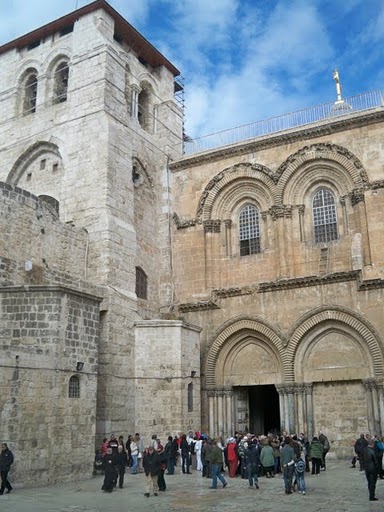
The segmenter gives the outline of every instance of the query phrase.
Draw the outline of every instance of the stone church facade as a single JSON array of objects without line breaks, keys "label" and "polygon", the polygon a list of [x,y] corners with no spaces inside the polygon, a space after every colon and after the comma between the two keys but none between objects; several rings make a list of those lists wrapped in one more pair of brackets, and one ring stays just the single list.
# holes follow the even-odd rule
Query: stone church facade
[{"label": "stone church facade", "polygon": [[183,111],[177,99],[179,71],[104,0],[99,0],[1,47],[0,120],[0,311],[2,322],[0,342],[0,437],[11,445],[16,455],[15,472],[20,483],[32,484],[84,477],[91,473],[95,447],[104,435],[140,432],[147,441],[153,432],[163,436],[191,429],[227,436],[236,428],[261,433],[273,429],[314,433],[325,429],[338,456],[349,455],[351,440],[361,431],[384,432],[383,343],[383,225],[384,149],[382,139],[384,108],[380,107],[183,157]]}]

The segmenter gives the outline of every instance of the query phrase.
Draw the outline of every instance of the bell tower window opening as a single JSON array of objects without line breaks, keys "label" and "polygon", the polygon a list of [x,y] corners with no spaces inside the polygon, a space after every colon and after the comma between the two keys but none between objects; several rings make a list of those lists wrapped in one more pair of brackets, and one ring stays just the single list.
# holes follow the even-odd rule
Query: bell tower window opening
[{"label": "bell tower window opening", "polygon": [[24,93],[23,104],[23,113],[26,114],[33,113],[36,111],[37,95],[38,81],[36,73],[32,72],[26,78],[24,84],[24,88],[23,95]]},{"label": "bell tower window opening", "polygon": [[259,253],[261,252],[260,243],[260,237],[259,214],[257,208],[252,205],[247,205],[240,210],[239,219],[239,232],[240,252],[240,256],[244,256]]},{"label": "bell tower window opening", "polygon": [[69,69],[68,62],[64,61],[59,64],[56,68],[54,75],[54,97],[53,99],[54,103],[58,103],[65,102],[67,99],[68,82],[69,74]]},{"label": "bell tower window opening", "polygon": [[333,195],[328,189],[320,189],[315,195],[313,200],[312,207],[314,229],[315,243],[324,243],[336,240],[338,239],[338,234],[336,210],[335,200]]},{"label": "bell tower window opening", "polygon": [[150,132],[153,127],[152,123],[153,124],[151,112],[151,95],[149,90],[145,87],[143,87],[138,96],[138,110],[137,114],[139,123],[142,128],[148,132]]}]

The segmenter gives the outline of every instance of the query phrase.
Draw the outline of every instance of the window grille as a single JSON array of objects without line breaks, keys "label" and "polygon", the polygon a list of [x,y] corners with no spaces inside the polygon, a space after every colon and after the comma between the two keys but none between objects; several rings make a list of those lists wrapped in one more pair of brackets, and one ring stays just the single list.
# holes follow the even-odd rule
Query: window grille
[{"label": "window grille", "polygon": [[136,294],[138,298],[147,299],[147,276],[143,270],[139,267],[136,267]]},{"label": "window grille", "polygon": [[240,252],[240,256],[244,256],[259,253],[260,251],[260,237],[259,216],[257,208],[251,205],[246,205],[241,211],[239,215],[239,230]]},{"label": "window grille", "polygon": [[314,227],[315,243],[329,242],[338,239],[338,235],[336,211],[335,199],[332,193],[325,189],[320,189],[314,197],[312,210],[313,212],[313,219]]},{"label": "window grille", "polygon": [[78,377],[76,376],[71,376],[70,381],[69,379],[68,396],[70,398],[80,398],[80,381]]}]

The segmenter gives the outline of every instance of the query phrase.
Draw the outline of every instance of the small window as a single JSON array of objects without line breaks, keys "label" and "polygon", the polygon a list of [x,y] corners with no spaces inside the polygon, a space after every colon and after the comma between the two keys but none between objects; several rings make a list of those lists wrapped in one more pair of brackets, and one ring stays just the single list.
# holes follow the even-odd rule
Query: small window
[{"label": "small window", "polygon": [[74,24],[72,22],[72,24],[65,26],[59,33],[59,37],[62,37],[72,32],[73,32],[74,28]]},{"label": "small window", "polygon": [[338,239],[338,234],[335,199],[333,195],[328,189],[320,189],[314,196],[312,208],[314,229],[315,243],[325,243]]},{"label": "small window", "polygon": [[252,254],[260,253],[260,240],[259,217],[257,208],[252,205],[247,205],[240,211],[239,218],[239,232],[240,252],[240,256],[244,256]]},{"label": "small window", "polygon": [[28,173],[27,176],[27,181],[31,181],[32,177],[32,173]]},{"label": "small window", "polygon": [[140,268],[142,267],[136,267],[136,293],[137,297],[143,299],[147,300],[147,276],[145,272]]},{"label": "small window", "polygon": [[46,159],[42,159],[40,162],[40,170],[44,170],[46,166]]},{"label": "small window", "polygon": [[54,75],[54,97],[53,99],[54,103],[59,103],[67,101],[68,80],[69,76],[69,71],[68,62],[64,61],[59,64],[56,68]]},{"label": "small window", "polygon": [[57,172],[58,170],[58,163],[54,163],[52,166],[52,172]]},{"label": "small window", "polygon": [[188,412],[193,412],[193,383],[189,383],[188,386]]},{"label": "small window", "polygon": [[69,399],[70,398],[80,398],[80,381],[78,377],[74,375],[73,377],[72,375],[69,381],[68,394]]},{"label": "small window", "polygon": [[26,78],[24,84],[24,88],[23,95],[24,93],[23,104],[23,113],[26,114],[33,113],[36,111],[37,93],[38,83],[37,74],[31,72]]}]

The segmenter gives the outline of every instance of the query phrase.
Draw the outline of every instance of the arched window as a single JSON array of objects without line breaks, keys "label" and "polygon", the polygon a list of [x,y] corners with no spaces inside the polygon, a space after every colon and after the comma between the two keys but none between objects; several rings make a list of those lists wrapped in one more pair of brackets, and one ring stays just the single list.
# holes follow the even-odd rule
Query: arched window
[{"label": "arched window", "polygon": [[137,297],[143,299],[147,299],[147,276],[146,274],[141,267],[136,267],[136,293]]},{"label": "arched window", "polygon": [[23,84],[23,93],[22,112],[25,114],[34,113],[36,110],[37,94],[38,82],[37,73],[35,70],[31,70],[25,77]]},{"label": "arched window", "polygon": [[247,205],[240,210],[239,219],[239,230],[240,252],[240,256],[244,256],[259,253],[260,251],[260,239],[259,216],[257,208],[252,205]]},{"label": "arched window", "polygon": [[74,375],[70,378],[69,382],[68,391],[68,397],[71,398],[80,398],[80,381],[78,377]]},{"label": "arched window", "polygon": [[152,89],[149,84],[143,83],[145,84],[141,84],[141,90],[138,96],[138,113],[137,111],[138,120],[142,128],[148,132],[153,132],[154,119],[153,108],[153,102]]},{"label": "arched window", "polygon": [[338,239],[337,221],[335,200],[333,195],[328,189],[319,189],[314,197],[312,206],[314,230],[315,239],[315,243],[328,242]]},{"label": "arched window", "polygon": [[55,70],[54,75],[54,79],[53,102],[58,103],[65,102],[67,99],[68,82],[69,72],[68,61],[63,61],[58,64]]}]

